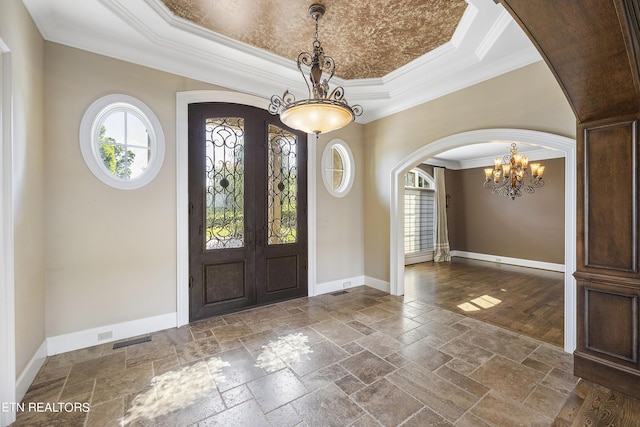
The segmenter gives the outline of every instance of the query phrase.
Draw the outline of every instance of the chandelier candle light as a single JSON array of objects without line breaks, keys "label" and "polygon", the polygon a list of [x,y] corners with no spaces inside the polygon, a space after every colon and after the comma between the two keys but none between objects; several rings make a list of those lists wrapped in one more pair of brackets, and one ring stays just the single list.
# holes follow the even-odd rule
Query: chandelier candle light
[{"label": "chandelier candle light", "polygon": [[[287,89],[281,97],[276,95],[272,96],[269,110],[271,114],[279,114],[282,122],[289,127],[309,133],[319,134],[339,129],[354,121],[355,117],[361,115],[364,109],[359,105],[350,106],[344,98],[344,89],[338,86],[330,92],[329,81],[333,76],[336,68],[334,60],[329,56],[325,55],[318,37],[318,22],[325,12],[325,7],[320,4],[314,4],[309,7],[309,13],[315,21],[315,31],[313,45],[313,54],[306,52],[300,53],[297,59],[297,68],[301,73],[307,85],[309,95],[308,99],[296,101],[294,96]],[[302,69],[302,65],[310,68],[308,79]],[[328,74],[328,78],[322,79],[322,73]]]},{"label": "chandelier candle light", "polygon": [[[529,165],[529,159],[518,153],[516,143],[511,143],[510,154],[506,155],[502,158],[496,158],[494,162],[494,168],[484,168],[485,178],[484,187],[492,189],[492,193],[502,195],[509,197],[513,200],[517,197],[522,196],[522,192],[529,193],[534,193],[536,188],[541,188],[544,184],[542,177],[546,167],[538,163],[533,163]],[[531,179],[529,183],[525,183],[524,179],[528,174],[528,166],[531,170]]]}]

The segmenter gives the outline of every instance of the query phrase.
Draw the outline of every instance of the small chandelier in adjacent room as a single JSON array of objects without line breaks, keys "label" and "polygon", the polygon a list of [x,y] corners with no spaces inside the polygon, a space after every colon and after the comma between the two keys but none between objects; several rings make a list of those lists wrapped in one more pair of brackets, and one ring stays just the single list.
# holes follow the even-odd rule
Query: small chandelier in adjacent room
[{"label": "small chandelier in adjacent room", "polygon": [[[350,106],[344,98],[344,90],[341,86],[334,88],[330,93],[329,81],[334,75],[336,66],[333,58],[325,55],[318,37],[318,20],[325,14],[325,7],[320,4],[314,4],[309,7],[309,13],[315,21],[315,31],[313,45],[313,54],[306,52],[300,53],[297,59],[297,66],[307,85],[309,95],[307,99],[296,101],[294,95],[287,90],[282,97],[276,95],[272,96],[269,111],[273,114],[280,114],[281,121],[289,127],[309,133],[324,133],[339,129],[350,123],[364,111],[360,105]],[[310,68],[308,79],[302,69],[302,65]],[[322,79],[322,73],[328,74],[328,78]]]},{"label": "small chandelier in adjacent room", "polygon": [[[513,200],[517,197],[521,197],[523,192],[528,193],[534,193],[536,188],[541,188],[544,184],[542,178],[545,167],[538,163],[533,163],[529,164],[529,159],[518,153],[516,143],[511,143],[510,154],[506,155],[502,158],[496,158],[494,162],[494,168],[488,168],[484,169],[485,175],[484,187],[492,189],[492,193],[502,195],[509,197]],[[524,182],[528,174],[528,168],[530,168],[531,178],[528,182]]]}]

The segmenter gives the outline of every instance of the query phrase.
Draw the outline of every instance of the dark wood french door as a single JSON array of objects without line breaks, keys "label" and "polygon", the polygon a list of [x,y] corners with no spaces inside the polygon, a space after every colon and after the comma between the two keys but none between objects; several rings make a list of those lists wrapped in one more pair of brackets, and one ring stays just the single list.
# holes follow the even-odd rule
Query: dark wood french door
[{"label": "dark wood french door", "polygon": [[235,104],[213,103],[200,103],[189,105],[189,213],[190,319],[192,321],[256,305],[307,295],[307,134],[287,128],[278,118],[259,108]]}]

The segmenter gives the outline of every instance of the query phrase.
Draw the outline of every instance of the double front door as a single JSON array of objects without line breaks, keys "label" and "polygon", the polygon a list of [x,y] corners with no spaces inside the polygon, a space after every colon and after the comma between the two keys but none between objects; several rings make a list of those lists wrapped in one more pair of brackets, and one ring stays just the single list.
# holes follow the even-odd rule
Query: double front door
[{"label": "double front door", "polygon": [[288,128],[281,123],[278,118],[259,108],[235,104],[201,103],[189,105],[189,213],[190,317],[192,321],[256,305],[307,295],[307,151],[306,134]]}]

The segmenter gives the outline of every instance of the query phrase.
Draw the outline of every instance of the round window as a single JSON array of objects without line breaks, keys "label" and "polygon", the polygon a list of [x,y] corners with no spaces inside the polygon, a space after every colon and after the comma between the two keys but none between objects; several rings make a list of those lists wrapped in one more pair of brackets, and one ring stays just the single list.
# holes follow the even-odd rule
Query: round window
[{"label": "round window", "polygon": [[346,142],[340,139],[334,139],[325,147],[322,158],[322,175],[325,186],[329,193],[336,197],[344,197],[350,190],[353,184],[355,172],[353,156]]},{"label": "round window", "polygon": [[159,172],[164,156],[164,137],[159,121],[150,108],[137,99],[126,95],[116,94],[103,97],[92,103],[83,116],[80,128],[80,144],[83,157],[93,174],[104,183],[119,189],[136,189],[148,184]]}]

